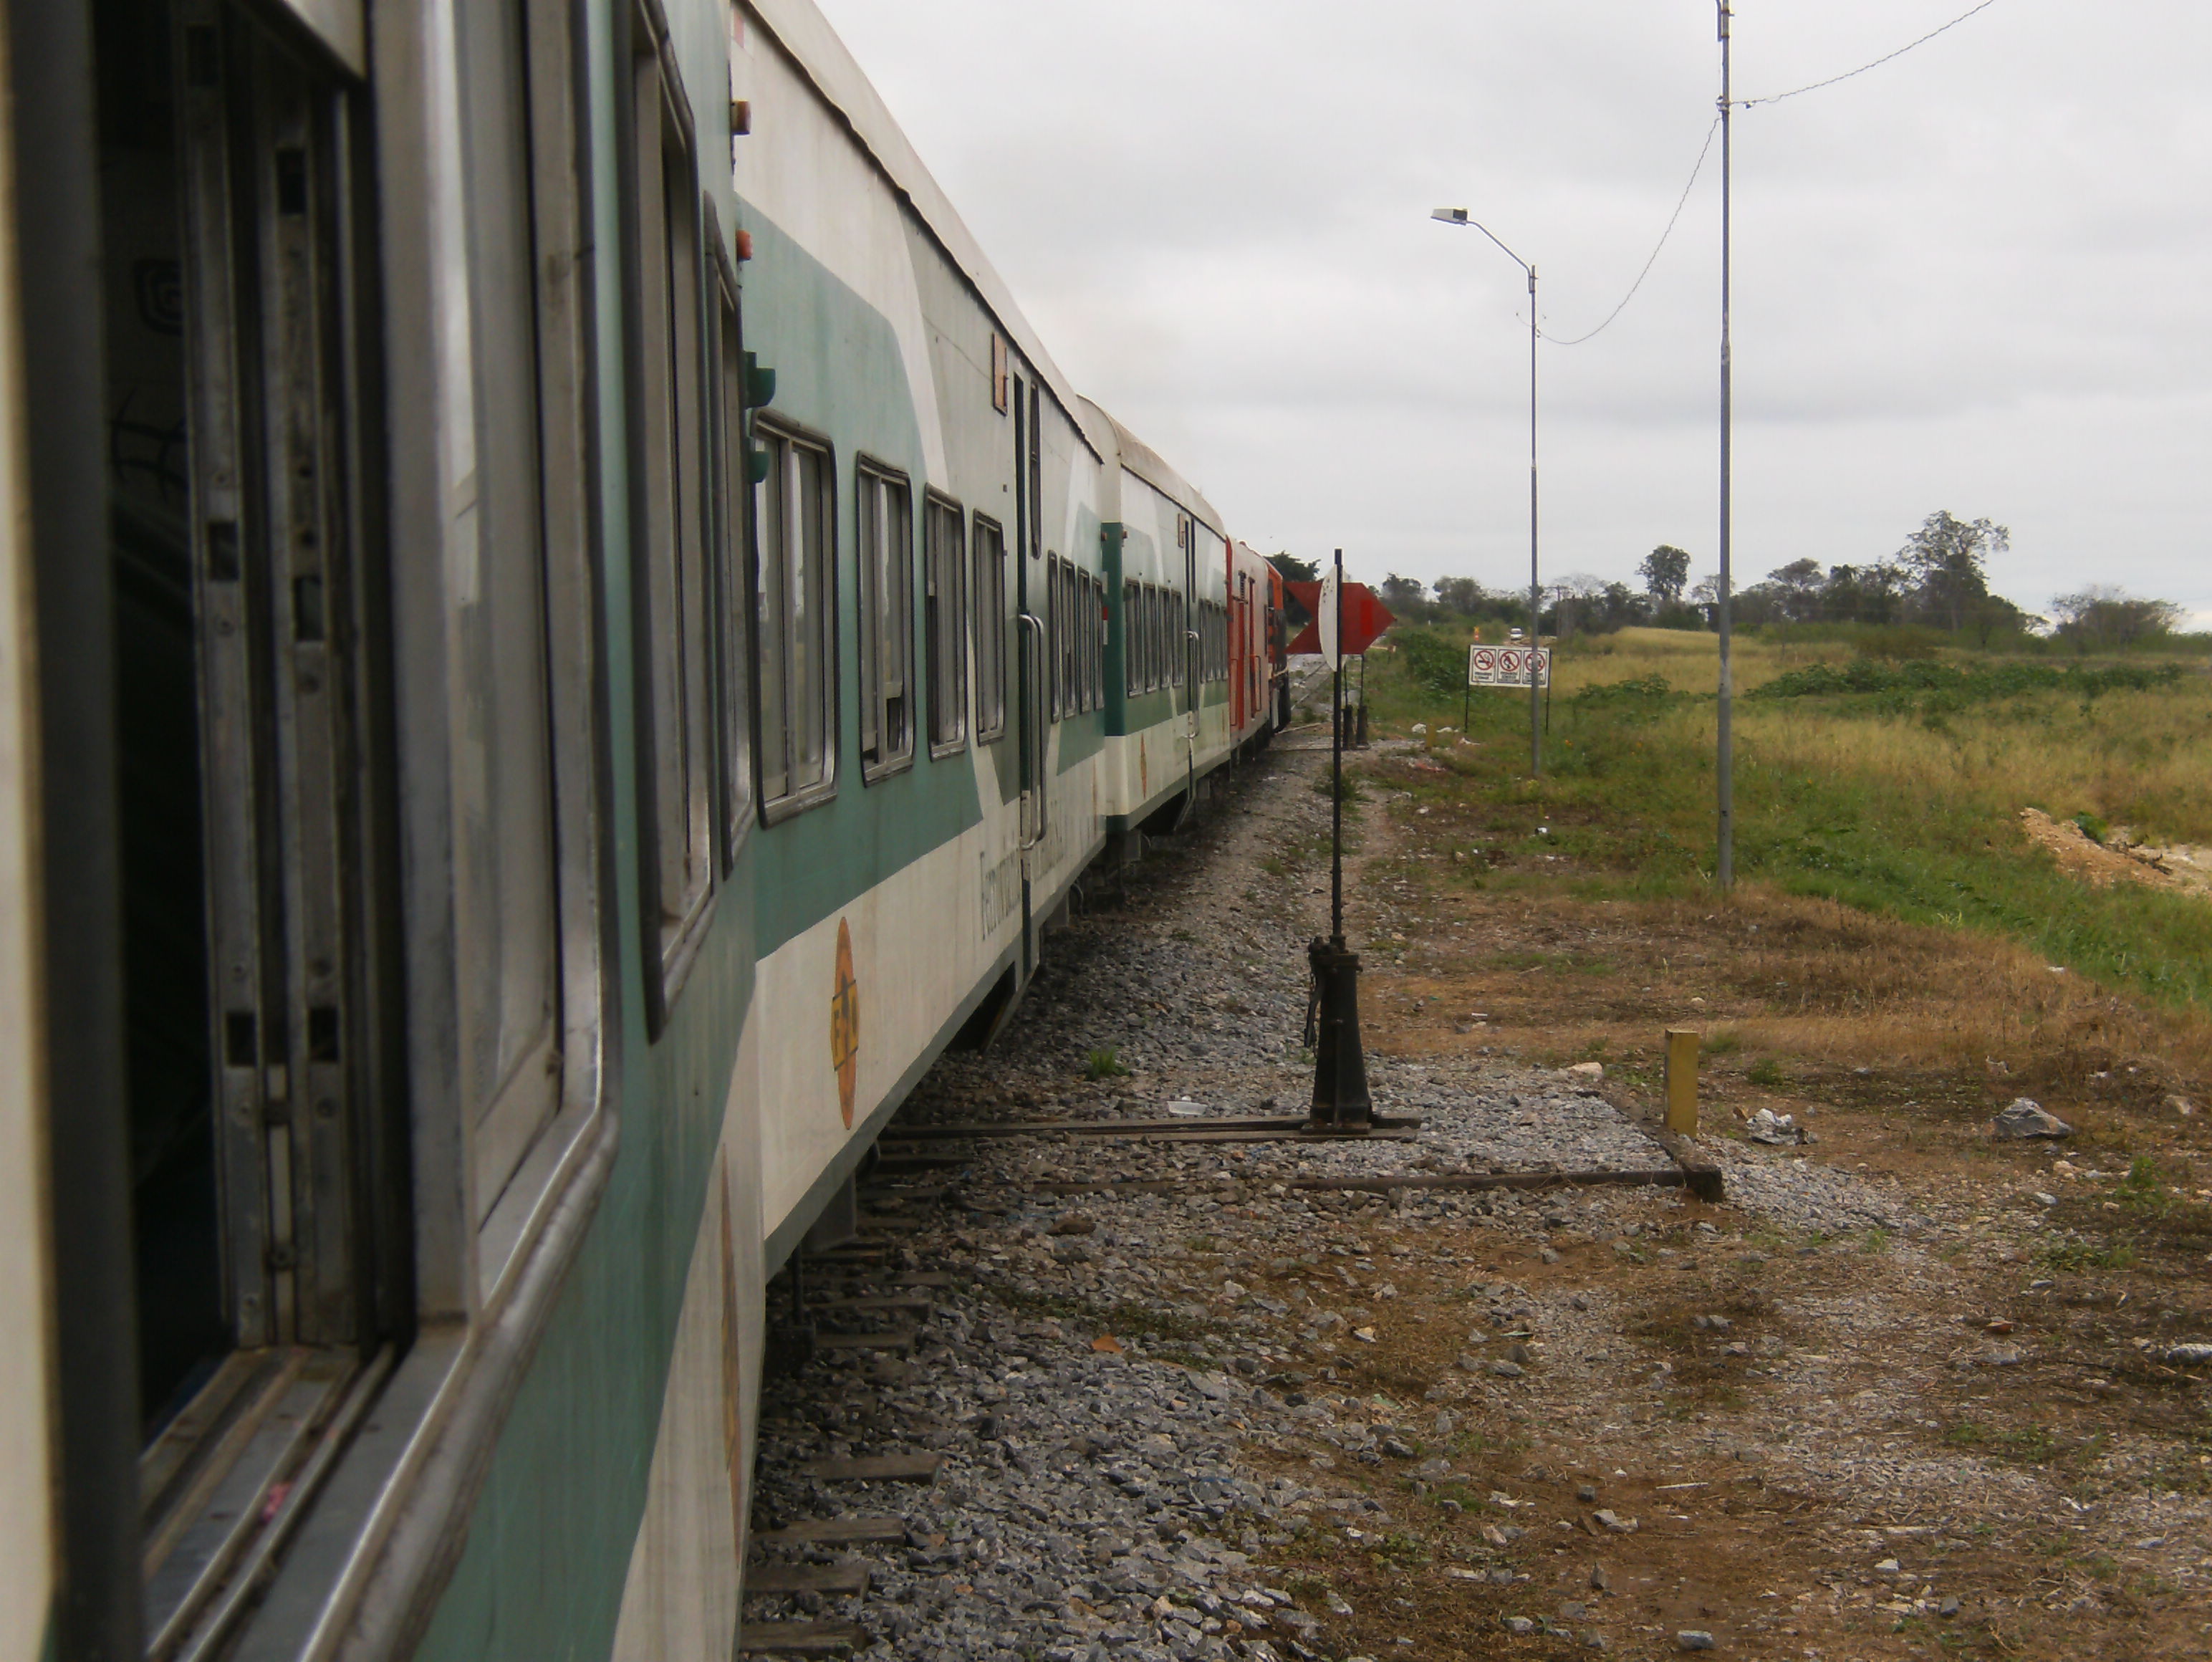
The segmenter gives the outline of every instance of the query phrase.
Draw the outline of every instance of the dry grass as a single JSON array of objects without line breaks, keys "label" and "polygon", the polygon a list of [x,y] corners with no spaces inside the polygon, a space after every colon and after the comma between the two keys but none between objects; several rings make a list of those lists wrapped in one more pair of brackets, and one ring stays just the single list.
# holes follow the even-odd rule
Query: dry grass
[{"label": "dry grass", "polygon": [[[1833,1075],[1866,1066],[1886,1076],[1942,1075],[1979,1081],[1978,1097],[1994,1104],[2038,1088],[2071,1105],[2094,1075],[2117,1069],[2144,1102],[2212,1078],[2212,1019],[2197,1009],[2160,1010],[2116,1001],[2080,976],[2054,972],[2041,958],[2010,942],[1883,918],[1834,903],[1747,886],[1724,910],[1699,901],[1619,902],[1441,894],[1437,903],[1466,922],[1453,950],[1431,943],[1410,961],[1401,994],[1377,1005],[1373,1031],[1378,1045],[1416,1055],[1504,1042],[1556,1061],[1596,1055],[1618,1066],[1656,1069],[1662,1028],[1683,1024],[1734,1034],[1739,1055],[1707,1066],[1747,1069],[1764,1056]],[[1465,1035],[1454,1031],[1477,1010],[1492,1020]],[[1420,1016],[1406,1021],[1400,1014],[1413,998],[1426,1001]]]},{"label": "dry grass", "polygon": [[[1735,708],[1738,740],[1747,766],[1881,779],[1887,788],[1909,798],[1975,802],[2011,817],[2031,805],[2064,819],[2084,810],[2166,840],[2212,842],[2212,677],[2199,672],[2171,688],[2107,693],[2086,710],[2068,694],[2049,691],[2003,699],[1953,720],[1858,709],[1840,716],[1826,700],[1741,700]],[[1629,630],[1564,649],[1559,659],[1554,698],[1565,699],[1588,686],[1656,675],[1679,691],[1710,697],[1718,679],[1717,638],[1687,631]],[[1736,690],[1747,695],[1789,669],[1849,660],[1852,648],[1840,643],[1780,644],[1746,639],[1733,652]],[[1712,705],[1700,703],[1671,709],[1655,735],[1709,747],[1715,719]]]}]

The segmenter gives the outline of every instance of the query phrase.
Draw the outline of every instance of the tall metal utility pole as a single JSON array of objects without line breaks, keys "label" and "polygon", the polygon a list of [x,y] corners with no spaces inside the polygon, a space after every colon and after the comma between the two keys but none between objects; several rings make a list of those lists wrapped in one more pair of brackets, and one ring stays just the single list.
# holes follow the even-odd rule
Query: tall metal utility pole
[{"label": "tall metal utility pole", "polygon": [[1527,266],[1528,290],[1530,301],[1529,479],[1530,558],[1531,564],[1529,655],[1532,776],[1541,776],[1541,728],[1540,680],[1537,654],[1540,652],[1539,561],[1538,411],[1538,348],[1540,327],[1537,308],[1538,279],[1535,267]]},{"label": "tall metal utility pole", "polygon": [[1718,638],[1717,882],[1723,892],[1732,889],[1734,877],[1733,844],[1732,665],[1732,505],[1731,185],[1730,0],[1717,0],[1721,63],[1722,224],[1718,580],[1717,624]]}]

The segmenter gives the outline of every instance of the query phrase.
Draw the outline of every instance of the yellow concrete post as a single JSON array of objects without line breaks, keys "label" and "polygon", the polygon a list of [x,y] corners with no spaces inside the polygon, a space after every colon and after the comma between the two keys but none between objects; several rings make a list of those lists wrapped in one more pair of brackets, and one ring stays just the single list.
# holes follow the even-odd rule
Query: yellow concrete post
[{"label": "yellow concrete post", "polygon": [[1697,1078],[1699,1033],[1694,1029],[1672,1028],[1666,1030],[1665,1072],[1666,1099],[1665,1123],[1668,1130],[1682,1135],[1695,1136],[1698,1121]]}]

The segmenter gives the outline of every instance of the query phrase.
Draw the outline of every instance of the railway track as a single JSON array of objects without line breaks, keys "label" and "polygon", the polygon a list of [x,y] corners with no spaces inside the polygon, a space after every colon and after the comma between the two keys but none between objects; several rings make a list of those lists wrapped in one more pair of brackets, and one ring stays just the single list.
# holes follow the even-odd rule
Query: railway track
[{"label": "railway track", "polygon": [[[1471,1230],[1516,1229],[1554,1193],[1603,1196],[1700,1179],[1596,1099],[1560,1097],[1556,1123],[1604,1129],[1607,1160],[1533,1161],[1500,1139],[1527,1119],[1515,1094],[1470,1135],[1449,1101],[1358,1148],[1308,1146],[1275,1105],[1301,1087],[1296,942],[1311,925],[1307,884],[1282,882],[1249,899],[1227,882],[1273,843],[1309,836],[1324,811],[1310,787],[1316,757],[1280,746],[1227,790],[1197,830],[1142,866],[1120,910],[1055,941],[1055,965],[993,1053],[940,1062],[879,1144],[853,1243],[803,1261],[769,1291],[785,1366],[766,1382],[742,1648],[745,1655],[1089,1659],[1103,1653],[1250,1662],[1328,1655],[1314,1637],[1326,1610],[1291,1596],[1267,1562],[1313,1507],[1352,1503],[1254,1464],[1253,1451],[1295,1434],[1301,1389],[1334,1378],[1345,1336],[1219,1271],[1196,1292],[1175,1284],[1191,1248],[1223,1220],[1279,1239],[1284,1263],[1332,1219],[1394,1219],[1455,1241]],[[1134,1074],[1085,1081],[1096,1032],[1138,989],[1152,995],[1122,1051]],[[1230,1026],[1195,965],[1231,966],[1235,1001],[1255,1014]],[[1406,1100],[1418,1077],[1382,1062],[1377,1095]],[[1433,1170],[1447,1150],[1467,1169]]]}]

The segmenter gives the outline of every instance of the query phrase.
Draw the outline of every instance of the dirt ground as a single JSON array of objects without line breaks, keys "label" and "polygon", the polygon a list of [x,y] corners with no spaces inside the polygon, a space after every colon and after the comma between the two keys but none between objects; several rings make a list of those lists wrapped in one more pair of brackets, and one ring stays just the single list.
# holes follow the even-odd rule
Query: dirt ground
[{"label": "dirt ground", "polygon": [[[1607,1099],[1632,1111],[1656,1106],[1662,1031],[1701,1030],[1703,1138],[1735,1152],[1757,1110],[1792,1116],[1812,1141],[1757,1154],[1783,1184],[1821,1166],[1901,1198],[1918,1226],[1828,1237],[1774,1208],[1626,1190],[1559,1212],[1541,1232],[1474,1239],[1482,1277],[1593,1312],[1583,1327],[1528,1333],[1525,1381],[1503,1415],[1471,1411],[1435,1438],[1471,1476],[1423,1484],[1411,1460],[1365,1467],[1294,1447],[1259,1460],[1369,1488],[1392,1525],[1308,1531],[1282,1560],[1349,1606],[1329,1638],[1377,1657],[1673,1653],[1695,1629],[1727,1653],[1819,1659],[1931,1656],[2201,1658],[2212,1649],[2212,1367],[2168,1359],[2176,1346],[2212,1339],[2212,1196],[2201,1021],[2127,1005],[2004,944],[1752,889],[1727,902],[1632,904],[1573,898],[1571,873],[1489,849],[1479,800],[1439,801],[1418,756],[1366,755],[1352,904],[1368,1046],[1380,1056],[1603,1064]],[[1375,1343],[1336,1360],[1332,1390],[1407,1393],[1449,1362],[1427,1334],[1485,1318],[1460,1261],[1394,1263],[1396,1291]],[[2008,1141],[1990,1133],[1994,1111],[2028,1095],[2075,1128],[2065,1141]],[[1347,1215],[1341,1241],[1358,1255],[1401,1250],[1411,1236],[1381,1207]],[[1299,871],[1325,870],[1310,846],[1294,852]]]}]

